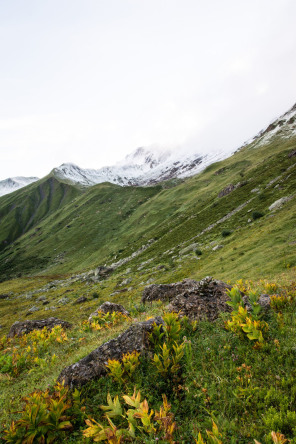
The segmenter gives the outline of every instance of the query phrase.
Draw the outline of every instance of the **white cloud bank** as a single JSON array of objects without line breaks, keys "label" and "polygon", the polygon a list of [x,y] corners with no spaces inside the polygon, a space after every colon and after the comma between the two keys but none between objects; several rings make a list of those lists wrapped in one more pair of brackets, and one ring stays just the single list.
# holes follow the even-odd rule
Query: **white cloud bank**
[{"label": "white cloud bank", "polygon": [[95,168],[114,163],[139,146],[159,145],[164,147],[204,152],[223,149],[228,150],[236,148],[296,102],[296,29],[294,23],[296,4],[294,0],[250,0],[246,2],[234,0],[210,0],[206,3],[200,0],[112,0],[108,1],[86,0],[26,0],[14,0],[0,4],[0,155],[0,179],[20,175],[45,175],[54,167],[64,162],[73,162],[83,167]]}]

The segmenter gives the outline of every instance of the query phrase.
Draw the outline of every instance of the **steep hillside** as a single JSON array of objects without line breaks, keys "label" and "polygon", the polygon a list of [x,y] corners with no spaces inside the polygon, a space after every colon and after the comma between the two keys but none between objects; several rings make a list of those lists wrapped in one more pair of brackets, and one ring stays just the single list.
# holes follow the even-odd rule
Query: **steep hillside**
[{"label": "steep hillside", "polygon": [[[11,202],[7,203],[2,213],[1,223],[3,227],[1,231],[4,240],[2,244],[4,249],[0,266],[2,279],[16,273],[32,273],[38,271],[55,273],[74,270],[83,268],[83,263],[88,260],[90,255],[96,252],[100,259],[101,249],[107,248],[111,241],[118,240],[119,233],[124,222],[136,208],[160,190],[160,187],[142,188],[124,188],[110,184],[101,184],[91,188],[86,193],[82,193],[73,187],[58,181],[54,178],[50,178],[38,186],[32,187],[31,194],[24,190],[27,197],[24,205],[20,203],[15,208]],[[18,201],[22,203],[22,195]]]},{"label": "steep hillside", "polygon": [[[44,442],[44,433],[51,442],[115,441],[142,443],[160,442],[199,443],[262,443],[296,442],[295,364],[296,248],[296,140],[293,119],[288,114],[284,123],[276,122],[229,158],[210,165],[202,173],[185,180],[173,180],[151,187],[122,186],[104,183],[81,190],[51,176],[0,199],[1,214],[0,231],[4,239],[0,256],[0,328],[3,335],[0,339],[0,440],[7,442]],[[35,331],[20,337],[5,336],[16,321],[39,320],[54,317],[71,322],[72,330]],[[100,313],[89,322],[89,316],[107,301],[122,305],[129,313],[128,317],[118,313]],[[144,334],[139,320],[153,328],[149,345],[154,351],[139,357],[133,350],[142,350]],[[66,382],[78,376],[87,384],[75,391],[54,384],[61,375],[67,375]],[[152,326],[151,317],[163,316],[164,330]],[[137,404],[143,411],[132,417],[126,409]],[[186,278],[190,280],[166,287],[149,284],[175,283]],[[177,319],[182,308],[190,318]],[[237,286],[229,294],[225,290],[229,284]],[[226,301],[230,296],[232,313]],[[144,414],[149,423],[140,422]],[[37,419],[33,412],[42,412]]]},{"label": "steep hillside", "polygon": [[52,214],[59,208],[61,208],[80,194],[79,190],[72,186],[61,183],[52,177],[48,177],[0,198],[0,251],[5,249],[21,236],[31,230],[35,230],[31,232],[30,236],[38,235],[39,229],[37,226],[41,221]]},{"label": "steep hillside", "polygon": [[[24,234],[13,244],[7,245],[1,256],[1,277],[21,272],[48,274],[77,272],[107,263],[111,264],[130,257],[150,241],[149,246],[127,262],[132,266],[151,259],[155,263],[176,263],[184,255],[183,250],[196,242],[203,254],[193,263],[206,273],[230,268],[233,261],[247,273],[255,256],[261,262],[265,271],[272,270],[263,258],[269,254],[275,267],[280,271],[282,263],[294,264],[294,245],[293,228],[293,212],[295,204],[295,137],[284,139],[275,135],[272,140],[258,147],[257,139],[224,161],[211,165],[199,175],[170,187],[122,187],[110,184],[101,184],[90,188],[81,194],[76,190],[51,179],[52,183],[60,190],[72,190],[65,200],[62,193],[48,211],[47,200],[41,198],[40,186],[31,189],[40,197],[40,203],[37,207],[36,217],[29,217],[19,224],[19,214],[29,214],[27,205],[15,208],[10,201],[11,210],[17,224],[4,223],[11,218],[10,212],[6,211],[6,218],[2,217],[2,226],[11,228],[3,239],[15,239],[23,229]],[[278,211],[272,211],[268,208],[281,197],[287,200]],[[213,250],[217,245],[222,245],[221,251]],[[230,231],[229,236],[222,235],[223,230]],[[269,234],[274,231],[278,242]],[[256,218],[255,212],[259,212],[263,217]],[[247,246],[243,246],[243,239],[248,239]],[[230,258],[225,263],[225,255]]]}]

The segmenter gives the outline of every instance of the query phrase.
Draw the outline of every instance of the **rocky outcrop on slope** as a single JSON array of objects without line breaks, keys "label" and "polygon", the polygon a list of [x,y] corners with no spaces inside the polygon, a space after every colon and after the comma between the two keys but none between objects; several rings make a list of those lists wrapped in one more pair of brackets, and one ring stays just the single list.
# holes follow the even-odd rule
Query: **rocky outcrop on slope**
[{"label": "rocky outcrop on slope", "polygon": [[160,285],[154,284],[150,285],[144,288],[141,301],[145,304],[147,302],[151,302],[155,300],[170,301],[185,291],[197,287],[199,282],[191,279],[184,279],[184,281],[171,284],[158,284]]},{"label": "rocky outcrop on slope", "polygon": [[222,191],[219,192],[218,197],[220,198],[225,196],[229,194],[237,188],[232,184],[229,184],[229,185],[225,187]]},{"label": "rocky outcrop on slope", "polygon": [[17,321],[11,327],[7,337],[11,338],[15,336],[20,336],[24,334],[27,334],[34,330],[40,330],[47,326],[47,330],[52,330],[55,326],[60,325],[62,328],[67,329],[72,327],[72,324],[66,321],[57,318],[51,317],[46,319],[38,320],[29,320],[21,322]]},{"label": "rocky outcrop on slope", "polygon": [[160,316],[147,321],[135,324],[130,327],[116,338],[109,341],[103,344],[88,355],[76,363],[62,370],[58,378],[58,382],[63,382],[70,387],[81,386],[85,384],[93,379],[105,376],[107,372],[106,365],[109,359],[115,359],[120,360],[124,354],[133,352],[134,350],[142,354],[149,350],[149,345],[148,334],[153,330],[153,324],[161,325],[163,322]]},{"label": "rocky outcrop on slope", "polygon": [[220,312],[230,312],[231,308],[226,302],[230,300],[226,290],[231,289],[229,285],[219,280],[216,280],[211,277],[207,277],[198,282],[196,286],[176,296],[167,307],[167,311],[177,312],[181,316],[188,316],[189,319],[194,320],[207,319],[212,321],[216,319]]},{"label": "rocky outcrop on slope", "polygon": [[95,312],[91,313],[89,317],[89,321],[91,321],[93,317],[99,316],[98,315],[98,313],[101,312],[106,314],[107,313],[119,312],[127,316],[129,316],[129,312],[121,305],[107,301],[100,306],[98,308]]}]

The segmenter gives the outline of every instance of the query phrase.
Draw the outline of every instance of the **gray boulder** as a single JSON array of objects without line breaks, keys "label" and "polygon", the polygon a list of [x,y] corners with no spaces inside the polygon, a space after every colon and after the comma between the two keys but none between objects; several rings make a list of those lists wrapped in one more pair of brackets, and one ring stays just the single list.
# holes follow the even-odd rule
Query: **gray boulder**
[{"label": "gray boulder", "polygon": [[34,330],[42,330],[45,326],[49,330],[58,325],[65,329],[71,328],[73,326],[69,322],[58,319],[59,318],[50,317],[50,318],[39,320],[29,320],[21,322],[17,321],[12,325],[8,334],[7,337],[11,338],[15,336],[20,336],[24,334],[27,334]]},{"label": "gray boulder", "polygon": [[226,290],[231,288],[229,285],[219,280],[216,280],[211,277],[207,277],[198,282],[196,286],[176,296],[166,308],[170,312],[177,312],[181,317],[186,315],[189,319],[194,320],[207,319],[213,321],[218,317],[220,312],[229,312],[233,309],[226,302],[230,300]]},{"label": "gray boulder", "polygon": [[91,313],[89,317],[89,321],[91,321],[93,317],[98,316],[99,311],[100,312],[104,313],[108,313],[118,312],[122,313],[127,316],[129,316],[129,312],[121,305],[107,301],[100,306],[98,308],[95,312]]},{"label": "gray boulder", "polygon": [[157,318],[135,324],[130,327],[116,338],[109,341],[103,344],[78,362],[63,369],[58,378],[58,382],[63,382],[70,387],[81,386],[94,379],[103,377],[107,374],[106,365],[109,359],[115,359],[120,360],[124,354],[133,352],[134,350],[142,354],[148,352],[150,347],[148,336],[148,334],[152,331],[154,323],[158,325],[163,324],[162,318],[158,317]]},{"label": "gray boulder", "polygon": [[269,210],[271,211],[275,211],[279,209],[286,203],[294,197],[292,196],[285,196],[287,197],[283,197],[277,200],[272,204],[269,206]]},{"label": "gray boulder", "polygon": [[155,300],[170,301],[180,294],[187,290],[191,289],[198,285],[197,281],[190,279],[184,279],[184,281],[171,284],[161,284],[157,285],[157,284],[150,285],[144,288],[141,301],[145,304],[147,302],[151,302]]}]

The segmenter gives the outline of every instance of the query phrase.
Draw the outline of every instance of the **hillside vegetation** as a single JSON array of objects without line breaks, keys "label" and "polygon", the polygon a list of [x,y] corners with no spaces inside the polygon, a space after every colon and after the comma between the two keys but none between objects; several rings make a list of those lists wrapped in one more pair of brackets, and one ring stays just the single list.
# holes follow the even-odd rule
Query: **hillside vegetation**
[{"label": "hillside vegetation", "polygon": [[[0,199],[0,226],[1,240],[0,263],[0,320],[2,337],[0,343],[0,398],[2,442],[73,442],[200,443],[273,443],[296,442],[295,364],[296,244],[295,218],[296,210],[296,138],[275,136],[263,144],[255,140],[224,161],[211,165],[198,175],[183,181],[173,181],[150,187],[123,187],[105,183],[84,190],[49,177]],[[222,313],[214,322],[181,320],[176,315],[166,314],[166,303],[157,301],[144,305],[140,301],[146,285],[172,283],[187,278],[199,280],[208,275],[229,283],[253,300],[250,313],[244,310],[243,302],[232,293],[232,313]],[[125,364],[118,362],[109,363],[109,374],[75,391],[56,385],[56,380],[63,368],[78,361],[100,345],[124,331],[132,324],[160,314],[166,323],[162,333],[155,328],[151,339],[154,349],[148,356],[126,356]],[[6,338],[12,322],[30,319],[42,319],[53,316],[74,323],[72,330],[36,331],[20,338]],[[92,323],[87,322],[89,315],[106,301],[123,304],[131,316],[100,317]],[[272,305],[267,311],[256,309],[258,294],[269,294]],[[99,276],[94,270],[103,266],[106,273]]]},{"label": "hillside vegetation", "polygon": [[[236,262],[236,266],[245,277],[249,277],[251,255],[253,261],[262,263],[261,273],[268,276],[268,271],[279,272],[289,265],[295,265],[295,258],[290,244],[295,240],[293,230],[293,207],[295,210],[295,156],[289,157],[289,153],[295,148],[295,138],[284,140],[279,138],[258,149],[254,143],[242,149],[226,160],[210,166],[202,173],[170,188],[159,186],[143,188],[139,187],[122,187],[105,183],[82,191],[51,178],[40,184],[32,184],[27,192],[23,189],[0,199],[2,245],[7,247],[1,252],[0,275],[2,279],[21,273],[58,274],[76,272],[113,262],[129,256],[151,240],[151,246],[131,262],[131,266],[153,258],[154,264],[163,262],[169,265],[188,244],[199,243],[202,254],[199,259],[198,267],[203,273],[224,272],[226,263]],[[271,212],[268,207],[281,197],[292,197],[280,211]],[[230,184],[236,188],[225,197],[218,197],[219,193]],[[215,243],[224,245],[223,251],[213,254],[211,246]],[[257,211],[262,214],[262,218],[254,219],[252,214]],[[264,259],[268,255],[273,262],[272,268]],[[222,231],[229,230],[230,236],[222,238]]]}]

